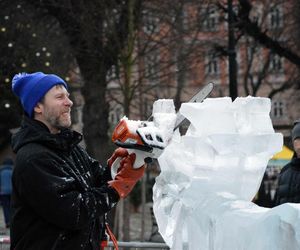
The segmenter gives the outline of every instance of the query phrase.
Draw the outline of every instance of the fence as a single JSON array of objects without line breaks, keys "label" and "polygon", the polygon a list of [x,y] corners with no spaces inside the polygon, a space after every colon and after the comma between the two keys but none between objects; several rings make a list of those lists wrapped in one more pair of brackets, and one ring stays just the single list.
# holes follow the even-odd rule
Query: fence
[{"label": "fence", "polygon": [[[132,249],[131,250],[135,249],[133,250],[145,249],[149,250],[151,249],[167,250],[171,249],[164,243],[144,242],[118,242],[119,249],[120,248],[124,247]],[[113,250],[113,244],[112,242],[108,242],[108,247],[105,249],[112,250]]]},{"label": "fence", "polygon": [[[118,246],[121,248],[123,247],[130,248],[131,250],[146,249],[150,250],[154,249],[167,250],[170,248],[164,243],[144,242],[118,242]],[[3,236],[1,237],[0,238],[0,250],[9,250],[10,248],[10,240],[9,236]],[[108,242],[108,246],[105,248],[108,250],[112,250],[114,249],[113,244],[112,242]]]},{"label": "fence", "polygon": [[10,248],[10,237],[8,236],[3,236],[1,237],[0,238],[0,250],[9,250]]}]

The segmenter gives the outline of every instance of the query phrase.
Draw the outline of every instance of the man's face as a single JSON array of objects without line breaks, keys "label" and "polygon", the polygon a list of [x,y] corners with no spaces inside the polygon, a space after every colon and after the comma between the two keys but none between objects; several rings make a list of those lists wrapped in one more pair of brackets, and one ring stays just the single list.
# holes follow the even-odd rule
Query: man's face
[{"label": "man's face", "polygon": [[61,128],[67,128],[71,126],[71,116],[70,114],[73,103],[69,98],[69,94],[63,85],[56,85],[51,88],[46,94],[41,102],[37,104],[36,109],[35,107],[36,114],[35,118],[45,123],[48,127],[51,133],[58,133]]},{"label": "man's face", "polygon": [[300,138],[298,138],[293,141],[293,146],[298,158],[300,158]]}]

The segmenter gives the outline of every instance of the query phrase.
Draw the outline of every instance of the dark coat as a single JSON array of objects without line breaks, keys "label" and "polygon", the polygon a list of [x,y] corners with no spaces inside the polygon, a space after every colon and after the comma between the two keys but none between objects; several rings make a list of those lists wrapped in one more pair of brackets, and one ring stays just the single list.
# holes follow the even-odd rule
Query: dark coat
[{"label": "dark coat", "polygon": [[13,137],[12,142],[13,150],[17,153],[16,162],[13,174],[13,186],[12,203],[13,211],[11,229],[11,249],[18,250],[51,250],[69,250],[85,249],[94,250],[99,249],[103,227],[103,216],[117,203],[119,197],[116,191],[107,185],[107,181],[112,179],[108,167],[103,167],[95,160],[90,157],[78,144],[82,138],[80,133],[67,129],[58,134],[51,134],[46,126],[42,123],[31,119],[25,118],[19,131]]},{"label": "dark coat", "polygon": [[296,157],[294,157],[291,161],[291,162],[284,166],[279,175],[277,192],[276,193],[276,198],[275,205],[278,205],[289,202],[294,203],[300,203],[300,159]]}]

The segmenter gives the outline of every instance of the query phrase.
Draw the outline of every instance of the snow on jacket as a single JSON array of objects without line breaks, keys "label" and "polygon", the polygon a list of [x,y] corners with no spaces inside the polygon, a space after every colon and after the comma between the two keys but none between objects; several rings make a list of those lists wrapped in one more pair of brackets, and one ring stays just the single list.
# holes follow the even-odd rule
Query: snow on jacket
[{"label": "snow on jacket", "polygon": [[291,162],[284,166],[284,167],[281,171],[278,181],[278,186],[277,190],[276,195],[275,205],[279,205],[285,203],[291,202],[292,203],[300,203],[300,159],[294,156],[291,161]]},{"label": "snow on jacket", "polygon": [[81,134],[68,129],[63,130],[60,134],[51,134],[46,126],[42,123],[25,117],[20,130],[13,136],[12,141],[13,150],[17,153],[16,161],[12,181],[13,185],[12,202],[13,211],[11,229],[11,249],[18,250],[56,250],[60,249],[67,250],[71,249],[98,250],[103,230],[103,216],[117,203],[119,197],[116,191],[108,186],[106,182],[112,178],[108,167],[103,167],[95,160],[90,157],[78,144],[81,140]]}]

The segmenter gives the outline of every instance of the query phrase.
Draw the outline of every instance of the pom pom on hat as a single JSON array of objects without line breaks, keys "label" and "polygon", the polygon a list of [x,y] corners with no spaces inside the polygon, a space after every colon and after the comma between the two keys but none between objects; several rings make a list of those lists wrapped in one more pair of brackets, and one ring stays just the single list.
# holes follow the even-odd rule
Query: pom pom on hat
[{"label": "pom pom on hat", "polygon": [[41,72],[37,72],[32,74],[24,73],[20,73],[15,75],[12,80],[12,89],[14,93],[18,96],[22,104],[24,110],[30,118],[32,117],[34,108],[36,105],[53,86],[61,84],[67,89],[67,85],[65,81],[59,77],[53,74],[45,74]]},{"label": "pom pom on hat", "polygon": [[300,138],[300,118],[298,121],[297,119],[294,123],[294,126],[292,130],[292,141],[293,141],[298,138]]}]

